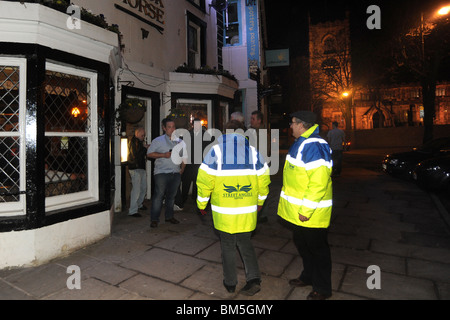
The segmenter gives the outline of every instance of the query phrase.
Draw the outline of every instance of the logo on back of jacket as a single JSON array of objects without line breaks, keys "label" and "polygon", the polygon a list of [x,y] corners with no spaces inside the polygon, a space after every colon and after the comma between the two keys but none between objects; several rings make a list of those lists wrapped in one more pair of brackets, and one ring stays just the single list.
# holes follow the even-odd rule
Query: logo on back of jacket
[{"label": "logo on back of jacket", "polygon": [[246,197],[252,197],[252,191],[251,193],[252,188],[251,184],[242,186],[238,184],[235,186],[228,186],[224,184],[223,183],[225,193],[223,193],[223,197],[227,198],[242,199]]}]

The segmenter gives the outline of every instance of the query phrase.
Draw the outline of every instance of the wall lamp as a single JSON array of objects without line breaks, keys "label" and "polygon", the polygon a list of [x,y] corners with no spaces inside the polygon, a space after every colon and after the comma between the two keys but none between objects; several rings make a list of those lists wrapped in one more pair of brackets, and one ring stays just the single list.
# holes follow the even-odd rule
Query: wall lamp
[{"label": "wall lamp", "polygon": [[120,145],[121,149],[121,163],[124,164],[128,161],[128,140],[126,134],[126,132],[122,132],[121,135]]}]

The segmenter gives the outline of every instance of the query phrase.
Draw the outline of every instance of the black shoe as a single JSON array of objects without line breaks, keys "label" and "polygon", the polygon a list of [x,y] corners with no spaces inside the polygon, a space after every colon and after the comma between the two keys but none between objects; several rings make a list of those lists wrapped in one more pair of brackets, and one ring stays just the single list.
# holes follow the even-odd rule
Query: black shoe
[{"label": "black shoe", "polygon": [[140,210],[148,210],[148,209],[144,204],[143,206],[138,209]]},{"label": "black shoe", "polygon": [[177,219],[173,218],[166,220],[166,222],[169,222],[173,224],[179,224],[180,223]]},{"label": "black shoe", "polygon": [[226,289],[228,293],[234,293],[236,288],[236,285],[232,286],[226,285],[224,281],[223,284]]},{"label": "black shoe", "polygon": [[245,286],[241,289],[240,293],[247,296],[252,296],[259,292],[261,289],[260,283],[261,283],[260,279],[255,279],[248,282],[247,282]]},{"label": "black shoe", "polygon": [[301,287],[310,286],[311,284],[306,283],[301,280],[298,278],[294,279],[289,280],[289,285],[291,285],[297,287]]},{"label": "black shoe", "polygon": [[307,296],[307,300],[325,300],[331,297],[331,294],[324,295],[317,292],[315,291],[313,291]]},{"label": "black shoe", "polygon": [[151,228],[157,228],[158,226],[158,222],[156,221],[152,221],[150,225]]},{"label": "black shoe", "polygon": [[136,217],[134,218],[141,217],[142,217],[142,215],[138,213],[136,213],[128,216],[132,217]]}]

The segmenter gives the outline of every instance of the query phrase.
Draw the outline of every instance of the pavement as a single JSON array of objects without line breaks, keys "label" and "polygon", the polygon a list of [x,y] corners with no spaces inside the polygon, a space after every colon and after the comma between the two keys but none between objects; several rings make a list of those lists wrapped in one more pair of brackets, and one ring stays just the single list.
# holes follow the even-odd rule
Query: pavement
[{"label": "pavement", "polygon": [[[158,228],[149,228],[150,212],[144,212],[141,218],[126,217],[126,213],[115,213],[111,236],[66,256],[37,267],[0,270],[0,300],[141,300],[304,300],[312,287],[297,288],[289,286],[288,280],[299,276],[302,269],[302,262],[293,244],[290,231],[278,220],[276,212],[282,181],[282,169],[273,177],[267,202],[268,222],[258,226],[252,240],[256,250],[262,275],[262,290],[254,296],[248,297],[237,293],[245,284],[243,265],[239,264],[238,272],[239,282],[236,293],[230,295],[223,286],[220,243],[213,229],[210,215],[203,221],[195,214],[193,201],[188,201],[183,211],[177,212],[175,216],[182,223],[175,225],[164,223],[164,217]],[[356,150],[344,153],[344,168],[341,176],[333,179],[334,192],[332,221],[329,232],[332,260],[332,280],[333,294],[330,300],[450,300],[450,231],[442,216],[448,215],[431,195],[409,182],[391,177],[374,168],[368,169],[358,165],[358,154],[381,156],[385,150]],[[150,200],[145,204],[150,209]]]}]

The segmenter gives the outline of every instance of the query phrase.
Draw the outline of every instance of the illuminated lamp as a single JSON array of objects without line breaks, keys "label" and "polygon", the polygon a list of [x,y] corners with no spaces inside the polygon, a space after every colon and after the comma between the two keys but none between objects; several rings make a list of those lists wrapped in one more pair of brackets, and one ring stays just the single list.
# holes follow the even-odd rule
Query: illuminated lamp
[{"label": "illuminated lamp", "polygon": [[121,141],[120,140],[121,152],[121,163],[124,163],[128,161],[128,140],[125,132],[122,132]]},{"label": "illuminated lamp", "polygon": [[80,109],[77,107],[73,107],[71,111],[72,116],[76,118],[81,114]]}]

